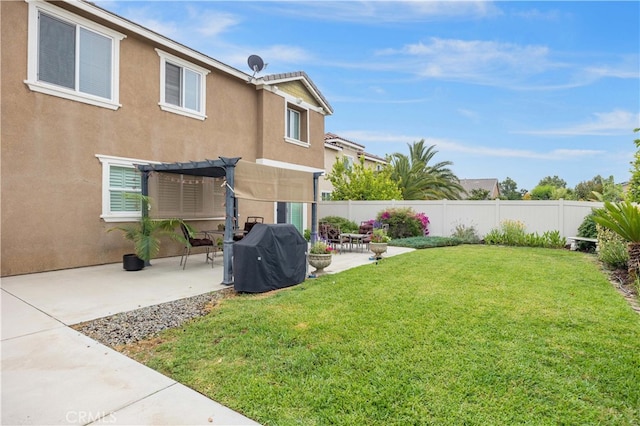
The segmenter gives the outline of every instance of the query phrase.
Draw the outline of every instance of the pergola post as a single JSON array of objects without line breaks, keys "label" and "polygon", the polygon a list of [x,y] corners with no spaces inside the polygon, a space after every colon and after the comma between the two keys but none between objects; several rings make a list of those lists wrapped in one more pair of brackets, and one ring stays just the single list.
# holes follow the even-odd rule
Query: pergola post
[{"label": "pergola post", "polygon": [[[141,192],[142,196],[141,203],[141,215],[143,219],[149,215],[149,209],[148,200],[149,190],[148,183],[149,179],[150,171],[141,171]],[[144,260],[145,267],[151,266],[150,260]],[[148,246],[147,249],[147,256],[148,254]]]},{"label": "pergola post", "polygon": [[225,199],[225,227],[223,243],[223,266],[224,268],[222,285],[233,285],[233,266],[232,262],[233,258],[233,235],[235,228],[236,216],[235,209],[236,199],[234,189],[235,167],[240,158],[233,158],[219,157],[224,164],[226,184]]}]

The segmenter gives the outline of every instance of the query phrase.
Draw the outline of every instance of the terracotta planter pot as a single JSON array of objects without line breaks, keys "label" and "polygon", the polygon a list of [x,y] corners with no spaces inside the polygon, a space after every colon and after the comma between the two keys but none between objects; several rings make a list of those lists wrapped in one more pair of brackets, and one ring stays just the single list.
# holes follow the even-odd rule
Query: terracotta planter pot
[{"label": "terracotta planter pot", "polygon": [[314,274],[318,275],[323,274],[325,268],[331,264],[332,258],[332,254],[316,254],[310,253],[308,256],[308,264],[315,268]]}]

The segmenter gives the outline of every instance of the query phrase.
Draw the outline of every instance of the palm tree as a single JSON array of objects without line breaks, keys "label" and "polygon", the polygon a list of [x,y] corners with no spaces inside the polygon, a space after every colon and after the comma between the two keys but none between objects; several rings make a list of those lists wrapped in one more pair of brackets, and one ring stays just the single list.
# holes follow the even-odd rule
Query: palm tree
[{"label": "palm tree", "polygon": [[640,211],[633,203],[626,201],[616,203],[606,202],[603,209],[594,210],[594,221],[618,234],[628,242],[627,248],[629,257],[628,264],[628,270],[630,278],[634,281],[638,276],[638,272],[640,268]]},{"label": "palm tree", "polygon": [[425,149],[424,139],[409,145],[409,156],[399,153],[392,154],[390,161],[393,169],[392,178],[397,182],[405,200],[452,199],[459,199],[464,190],[459,183],[459,179],[449,168],[453,163],[448,160],[431,165],[429,163],[437,153],[434,145]]}]

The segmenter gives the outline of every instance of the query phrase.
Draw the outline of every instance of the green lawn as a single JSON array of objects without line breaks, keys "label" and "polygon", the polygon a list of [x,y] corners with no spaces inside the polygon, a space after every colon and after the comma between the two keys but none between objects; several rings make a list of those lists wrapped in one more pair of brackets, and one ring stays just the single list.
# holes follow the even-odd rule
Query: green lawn
[{"label": "green lawn", "polygon": [[162,336],[162,343],[136,356],[147,365],[266,425],[411,425],[440,424],[499,425],[528,424],[632,425],[640,423],[640,319],[607,280],[591,255],[560,250],[472,245],[420,250],[321,278],[271,294],[238,296],[226,300],[211,314]]}]

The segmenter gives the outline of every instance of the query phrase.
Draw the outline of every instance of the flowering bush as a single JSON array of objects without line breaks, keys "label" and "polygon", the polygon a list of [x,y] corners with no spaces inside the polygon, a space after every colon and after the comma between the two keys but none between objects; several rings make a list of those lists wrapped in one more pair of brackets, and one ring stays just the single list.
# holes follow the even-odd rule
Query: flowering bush
[{"label": "flowering bush", "polygon": [[311,246],[310,253],[313,254],[332,254],[333,250],[333,248],[331,247],[326,243],[322,241],[317,241]]},{"label": "flowering bush", "polygon": [[428,227],[430,222],[427,216],[423,213],[416,213],[410,208],[391,208],[378,213],[377,217],[377,221],[389,225],[389,233],[392,238],[402,238],[418,236],[425,236],[429,234]]},{"label": "flowering bush", "polygon": [[423,213],[417,213],[415,216],[416,220],[417,219],[421,222],[424,236],[428,236],[429,234],[428,226],[430,222],[429,218]]}]

